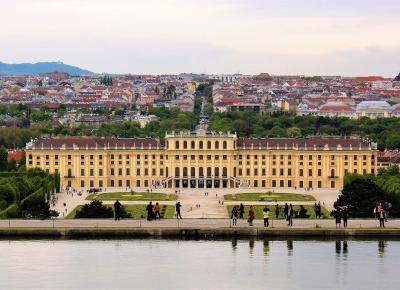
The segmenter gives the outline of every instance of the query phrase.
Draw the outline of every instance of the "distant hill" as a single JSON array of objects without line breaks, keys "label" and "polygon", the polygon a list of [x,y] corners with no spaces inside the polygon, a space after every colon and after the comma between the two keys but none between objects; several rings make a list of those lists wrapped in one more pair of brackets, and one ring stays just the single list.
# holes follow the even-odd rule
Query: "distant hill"
[{"label": "distant hill", "polygon": [[31,63],[9,64],[0,62],[0,75],[38,75],[42,73],[46,73],[58,71],[59,72],[63,72],[67,73],[72,76],[87,76],[94,75],[94,73],[90,71],[82,69],[81,68],[65,64],[61,62],[45,62]]}]

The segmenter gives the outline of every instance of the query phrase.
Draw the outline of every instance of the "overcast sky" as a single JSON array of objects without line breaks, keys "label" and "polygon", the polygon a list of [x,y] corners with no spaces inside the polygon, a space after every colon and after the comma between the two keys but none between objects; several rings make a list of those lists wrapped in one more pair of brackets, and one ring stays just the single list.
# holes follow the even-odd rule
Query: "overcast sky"
[{"label": "overcast sky", "polygon": [[273,74],[338,75],[382,75],[392,77],[400,72],[400,0],[392,0],[105,0],[0,0],[0,61],[14,63],[20,62],[61,61],[97,72],[122,73],[177,73],[184,72],[209,73],[251,73],[268,72]]}]

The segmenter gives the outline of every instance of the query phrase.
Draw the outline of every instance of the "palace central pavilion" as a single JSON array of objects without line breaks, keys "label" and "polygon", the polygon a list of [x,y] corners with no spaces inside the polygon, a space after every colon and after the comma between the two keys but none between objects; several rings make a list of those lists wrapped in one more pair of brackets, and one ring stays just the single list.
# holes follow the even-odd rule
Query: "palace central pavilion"
[{"label": "palace central pavilion", "polygon": [[60,173],[62,187],[85,188],[132,188],[136,187],[147,188],[230,188],[243,187],[266,188],[329,188],[340,189],[343,185],[343,177],[347,172],[363,174],[376,173],[378,152],[376,143],[356,137],[324,137],[318,136],[302,138],[238,138],[236,134],[214,133],[202,131],[166,134],[165,138],[60,137],[38,139],[26,144],[27,168],[37,167],[51,173]]}]

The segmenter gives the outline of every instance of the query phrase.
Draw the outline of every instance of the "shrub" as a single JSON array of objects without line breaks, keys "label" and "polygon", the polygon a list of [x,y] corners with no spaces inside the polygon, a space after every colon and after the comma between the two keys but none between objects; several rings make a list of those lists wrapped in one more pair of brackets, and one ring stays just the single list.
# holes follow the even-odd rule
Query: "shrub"
[{"label": "shrub", "polygon": [[101,201],[97,200],[94,200],[88,204],[85,204],[81,209],[76,212],[75,218],[112,218],[114,215],[112,208],[105,206]]}]

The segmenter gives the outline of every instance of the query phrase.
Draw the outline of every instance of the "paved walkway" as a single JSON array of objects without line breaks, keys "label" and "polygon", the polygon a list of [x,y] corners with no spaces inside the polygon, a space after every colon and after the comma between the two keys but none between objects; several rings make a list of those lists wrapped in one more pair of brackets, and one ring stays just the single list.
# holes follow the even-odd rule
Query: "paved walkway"
[{"label": "paved walkway", "polygon": [[[265,193],[269,191],[273,191],[281,193],[289,193],[308,194],[312,195],[319,201],[329,210],[333,210],[333,204],[339,195],[339,191],[327,189],[319,190],[312,190],[308,191],[304,189],[299,189],[295,190],[291,188],[285,189],[270,189],[248,188],[239,188],[235,189],[179,189],[178,198],[182,205],[182,213],[188,218],[228,218],[227,205],[240,204],[240,201],[225,201],[222,206],[223,195],[227,194],[244,193]],[[89,195],[85,192],[80,196],[76,193],[69,193],[63,192],[57,194],[58,200],[53,209],[60,213],[59,218],[63,218],[78,205],[82,205],[91,202],[85,199]],[[276,202],[243,201],[244,205],[272,205]],[[174,189],[153,189],[153,192],[170,193],[174,193]],[[122,201],[123,204],[144,204],[149,203],[146,201]],[[311,205],[315,202],[297,201],[293,201],[293,205]],[[127,188],[115,188],[106,190],[108,192],[125,192]],[[174,205],[177,201],[161,201],[153,200],[153,203],[158,202],[167,205]],[[133,191],[140,192],[146,192],[145,188],[137,188]],[[112,201],[104,201],[105,205],[115,203]],[[203,193],[209,192],[208,197]],[[195,206],[200,204],[200,207]],[[285,202],[278,202],[281,204]]]},{"label": "paved walkway", "polygon": [[[0,228],[61,228],[121,228],[125,227],[144,228],[175,228],[179,227],[196,228],[209,228],[214,229],[230,227],[232,222],[228,219],[184,219],[180,220],[174,219],[153,221],[149,222],[145,220],[124,220],[117,222],[110,219],[106,220],[102,219],[97,220],[89,219],[91,220],[75,219],[72,220],[60,219],[54,220],[0,220]],[[327,220],[300,219],[293,219],[293,228],[322,228],[335,228],[335,222],[333,219]],[[348,228],[378,228],[379,224],[373,219],[363,220],[348,220]],[[275,228],[288,228],[287,224],[285,220],[270,220],[271,226]],[[400,228],[400,219],[390,220],[386,224],[386,228]],[[245,220],[239,220],[237,227],[243,227],[250,228]],[[254,227],[263,227],[263,220],[254,220]]]}]

